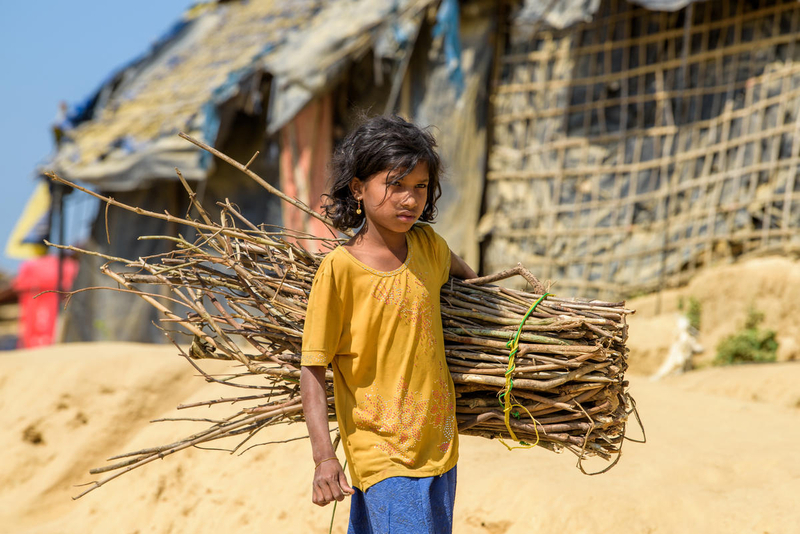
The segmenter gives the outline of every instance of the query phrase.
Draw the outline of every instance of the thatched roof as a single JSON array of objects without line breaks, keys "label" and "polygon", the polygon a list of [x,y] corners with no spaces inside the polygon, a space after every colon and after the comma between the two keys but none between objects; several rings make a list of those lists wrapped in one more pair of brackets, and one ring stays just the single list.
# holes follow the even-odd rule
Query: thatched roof
[{"label": "thatched roof", "polygon": [[[113,75],[70,117],[75,125],[49,167],[70,178],[96,183],[106,190],[129,190],[139,187],[143,180],[173,177],[177,165],[188,179],[203,179],[208,173],[208,160],[175,134],[184,130],[213,144],[219,130],[221,105],[236,97],[251,114],[268,106],[269,130],[274,132],[294,116],[314,95],[323,92],[351,61],[376,46],[389,51],[405,45],[408,22],[435,0],[254,0],[204,3],[194,7],[149,51]],[[269,102],[262,102],[261,79],[271,79]]]}]

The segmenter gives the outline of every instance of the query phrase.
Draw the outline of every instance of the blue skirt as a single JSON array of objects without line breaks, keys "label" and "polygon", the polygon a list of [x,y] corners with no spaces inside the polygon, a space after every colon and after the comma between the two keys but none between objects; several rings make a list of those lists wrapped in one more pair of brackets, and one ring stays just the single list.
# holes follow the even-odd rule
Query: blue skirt
[{"label": "blue skirt", "polygon": [[456,466],[440,476],[419,478],[409,477],[391,477],[371,486],[365,493],[357,489],[351,497],[350,519],[348,534],[447,534],[452,532],[453,510],[456,487]]}]

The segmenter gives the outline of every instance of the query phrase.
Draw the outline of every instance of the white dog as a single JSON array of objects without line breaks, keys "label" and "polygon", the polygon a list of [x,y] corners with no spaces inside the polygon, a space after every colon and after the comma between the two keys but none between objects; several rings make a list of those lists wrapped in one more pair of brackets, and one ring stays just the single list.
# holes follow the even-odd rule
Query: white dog
[{"label": "white dog", "polygon": [[667,356],[661,366],[655,374],[651,376],[651,380],[658,380],[670,374],[679,374],[691,369],[691,359],[694,354],[702,352],[704,349],[696,340],[697,331],[690,326],[688,318],[680,313],[677,317],[677,326],[676,337],[671,346]]}]

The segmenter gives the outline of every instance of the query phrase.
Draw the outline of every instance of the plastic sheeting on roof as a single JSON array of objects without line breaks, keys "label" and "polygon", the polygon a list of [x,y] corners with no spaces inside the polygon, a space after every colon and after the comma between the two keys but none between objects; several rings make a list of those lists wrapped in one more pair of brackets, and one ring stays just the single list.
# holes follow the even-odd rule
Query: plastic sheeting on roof
[{"label": "plastic sheeting on roof", "polygon": [[194,13],[148,53],[108,80],[85,104],[80,121],[47,168],[71,179],[93,182],[106,191],[126,191],[141,187],[144,181],[175,177],[174,167],[178,166],[188,180],[205,179],[209,158],[175,135],[182,130],[213,144],[217,140],[220,106],[237,96],[248,98],[256,112],[261,104],[258,84],[248,82],[259,79],[258,73],[266,72],[273,76],[269,107],[269,131],[275,132],[344,71],[351,61],[367,52],[383,34],[395,31],[412,20],[419,24],[419,14],[436,0],[292,0],[250,0],[206,5],[202,11]]},{"label": "plastic sheeting on roof", "polygon": [[[590,21],[600,6],[600,0],[525,0],[519,10],[513,15],[513,19],[516,24],[534,24],[540,21],[555,29],[563,29],[578,23]],[[632,0],[633,3],[653,11],[676,11],[685,7],[691,3],[703,0]]]},{"label": "plastic sheeting on roof", "polygon": [[[308,27],[289,36],[284,46],[263,59],[263,68],[273,76],[273,94],[270,108],[268,132],[275,133],[294,116],[315,96],[320,93],[343,72],[353,59],[361,56],[378,43],[385,47],[387,42],[393,42],[400,46],[406,45],[402,38],[398,40],[398,31],[409,33],[408,26],[416,27],[420,22],[420,13],[434,0],[397,0],[390,2],[383,0],[329,1]],[[393,52],[384,48],[381,52],[385,54]]]},{"label": "plastic sheeting on roof", "polygon": [[586,22],[590,20],[599,7],[600,0],[546,0],[526,0],[517,12],[511,15],[515,24],[536,24],[540,22],[557,29],[562,29],[581,22]]},{"label": "plastic sheeting on roof", "polygon": [[651,11],[676,11],[685,7],[691,3],[703,1],[705,0],[632,0],[632,3],[639,5]]}]

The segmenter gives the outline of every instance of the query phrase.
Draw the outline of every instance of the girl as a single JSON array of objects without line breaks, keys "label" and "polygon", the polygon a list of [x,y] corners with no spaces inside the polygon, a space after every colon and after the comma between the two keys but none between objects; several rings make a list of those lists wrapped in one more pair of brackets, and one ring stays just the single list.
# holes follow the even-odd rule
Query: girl
[{"label": "girl", "polygon": [[[431,134],[398,117],[376,117],[367,121],[344,140],[332,159],[332,185],[323,209],[338,229],[361,227],[356,236],[326,255],[312,283],[302,345],[301,395],[315,463],[312,500],[321,507],[352,494],[349,533],[451,533],[458,450],[454,388],[445,360],[439,301],[440,289],[449,277],[473,278],[478,275],[426,224],[417,224],[417,220],[431,222],[436,214],[441,166]],[[353,488],[333,451],[329,433],[324,376],[327,365],[332,364],[336,413]]]}]

